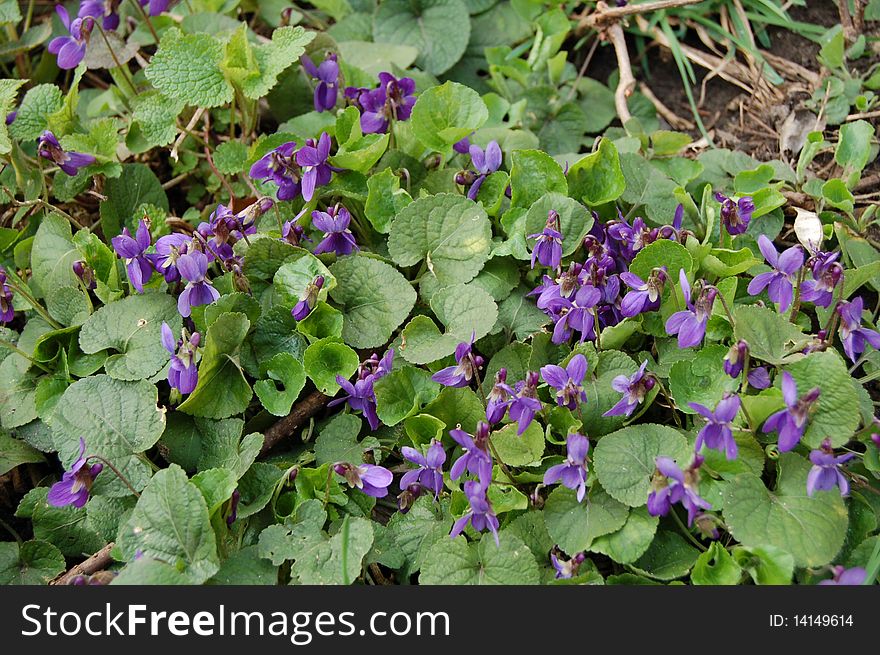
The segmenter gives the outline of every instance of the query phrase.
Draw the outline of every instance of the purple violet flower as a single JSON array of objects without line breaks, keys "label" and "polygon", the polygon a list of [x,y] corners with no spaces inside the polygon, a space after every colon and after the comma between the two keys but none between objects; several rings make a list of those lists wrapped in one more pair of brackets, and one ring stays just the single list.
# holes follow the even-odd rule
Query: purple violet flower
[{"label": "purple violet flower", "polygon": [[526,379],[515,384],[514,396],[509,407],[509,418],[518,423],[517,435],[521,436],[532,422],[535,414],[541,410],[543,406],[537,395],[537,387],[539,380],[539,373],[530,371],[526,375]]},{"label": "purple violet flower", "polygon": [[567,458],[563,463],[552,466],[544,473],[543,485],[548,486],[561,481],[564,486],[575,491],[578,502],[582,502],[586,494],[587,469],[587,458],[590,444],[588,439],[584,436],[579,434],[569,434],[567,438]]},{"label": "purple violet flower", "polygon": [[453,150],[460,154],[469,154],[470,142],[469,137],[465,137],[453,144]]},{"label": "purple violet flower", "polygon": [[656,383],[655,377],[645,375],[647,360],[645,360],[636,373],[631,376],[619,375],[612,380],[612,388],[623,395],[619,402],[602,415],[607,417],[623,415],[629,417],[644,400],[648,392],[652,390]]},{"label": "purple violet flower", "polygon": [[161,332],[163,345],[171,355],[171,364],[168,374],[168,381],[171,387],[176,388],[182,395],[192,393],[196,387],[198,380],[198,370],[195,362],[197,350],[200,342],[200,334],[196,331],[190,336],[184,328],[181,339],[176,340],[169,326],[163,321]]},{"label": "purple violet flower", "polygon": [[753,200],[750,196],[744,196],[737,199],[730,198],[719,192],[715,192],[715,198],[721,205],[721,222],[730,235],[736,235],[743,234],[747,229],[752,217],[755,207]]},{"label": "purple violet flower", "polygon": [[715,298],[718,292],[716,288],[710,285],[704,285],[696,301],[691,302],[691,289],[685,272],[682,268],[679,273],[679,279],[681,287],[688,309],[676,312],[670,316],[666,323],[665,328],[666,333],[670,335],[677,334],[679,348],[685,348],[695,346],[701,343],[705,335],[708,320],[711,314]]},{"label": "purple violet flower", "polygon": [[155,244],[155,253],[147,255],[153,266],[165,279],[169,283],[175,282],[181,278],[177,267],[177,263],[180,256],[187,253],[191,244],[191,239],[183,234],[175,233],[160,237]]},{"label": "purple violet flower", "polygon": [[631,290],[623,298],[620,308],[621,314],[625,317],[633,317],[644,312],[655,311],[660,308],[663,287],[667,279],[666,266],[661,267],[653,270],[647,281],[630,272],[622,272],[619,277]]},{"label": "purple violet flower", "polygon": [[101,19],[103,30],[108,31],[114,30],[119,26],[120,18],[118,11],[121,0],[83,0],[80,5],[77,16],[81,19],[88,17],[96,19]]},{"label": "purple violet flower", "polygon": [[766,287],[770,300],[780,305],[780,312],[785,312],[792,302],[793,292],[792,276],[801,268],[804,262],[804,254],[801,246],[793,246],[778,254],[770,239],[761,234],[758,239],[759,248],[765,259],[774,270],[755,276],[748,286],[748,293],[753,296],[760,294]]},{"label": "purple violet flower", "polygon": [[239,490],[235,489],[232,493],[230,500],[230,504],[228,514],[226,520],[227,527],[230,529],[237,519],[237,512],[241,496]]},{"label": "purple violet flower", "polygon": [[561,407],[567,407],[574,412],[580,402],[586,402],[586,394],[583,388],[582,383],[587,371],[588,365],[586,357],[578,352],[569,362],[565,368],[557,365],[547,365],[541,368],[540,372],[545,382],[555,389],[557,404]]},{"label": "purple violet flower", "polygon": [[531,267],[534,268],[536,260],[545,266],[557,271],[560,267],[562,255],[562,235],[559,231],[559,214],[554,210],[549,210],[546,225],[542,232],[528,235],[528,239],[536,239],[536,243],[533,249],[531,257]]},{"label": "purple violet flower", "polygon": [[822,443],[820,449],[812,450],[809,457],[813,465],[808,475],[806,485],[808,496],[812,496],[816,490],[826,491],[838,486],[841,496],[847,497],[849,493],[849,483],[840,466],[855,457],[855,453],[846,453],[839,456],[835,456],[830,440],[826,438]]},{"label": "purple violet flower", "polygon": [[70,176],[75,176],[79,171],[79,169],[95,163],[96,159],[93,155],[64,150],[55,136],[51,131],[45,130],[38,139],[38,154],[45,159],[53,162],[65,173]]},{"label": "purple violet flower", "polygon": [[481,356],[472,354],[475,333],[473,333],[470,342],[462,342],[457,345],[455,351],[456,365],[447,367],[433,374],[431,380],[447,387],[467,387],[471,381],[476,378],[479,369],[483,364],[484,360]]},{"label": "purple violet flower", "polygon": [[863,584],[867,575],[866,569],[859,567],[854,567],[847,569],[842,566],[837,565],[831,567],[833,577],[829,579],[823,580],[817,584],[825,586],[836,585],[857,586]]},{"label": "purple violet flower", "polygon": [[143,284],[148,282],[153,273],[153,269],[146,251],[151,246],[151,236],[149,228],[145,220],[140,220],[136,233],[134,238],[126,226],[123,230],[122,234],[111,239],[112,246],[117,254],[125,261],[128,277],[132,285],[138,292],[143,293]]},{"label": "purple violet flower", "polygon": [[318,295],[324,284],[325,280],[323,275],[318,275],[312,282],[308,284],[299,300],[291,312],[292,316],[298,321],[302,321],[309,315],[316,305],[318,301]]},{"label": "purple violet flower", "polygon": [[89,492],[96,477],[103,469],[103,464],[97,463],[90,466],[86,465],[85,448],[85,441],[81,436],[78,457],[69,470],[64,472],[62,480],[53,484],[49,491],[47,498],[48,503],[56,508],[71,505],[77,508],[81,508],[85,506],[89,498]]},{"label": "purple violet flower", "polygon": [[495,382],[487,397],[486,420],[491,424],[495,424],[501,421],[504,417],[512,401],[513,391],[506,383],[507,376],[507,372],[506,368],[502,368],[496,373]]},{"label": "purple violet flower", "polygon": [[768,388],[771,383],[768,371],[766,367],[757,367],[757,368],[750,370],[747,377],[748,382],[753,388],[761,390]]},{"label": "purple violet flower", "polygon": [[304,200],[308,202],[312,200],[316,188],[328,184],[331,179],[334,168],[329,165],[328,160],[331,144],[330,136],[323,131],[317,142],[313,139],[307,140],[306,145],[299,149],[296,154],[296,162],[302,169],[301,189]]},{"label": "purple violet flower", "polygon": [[178,310],[182,317],[189,317],[193,307],[210,304],[219,298],[220,294],[206,278],[208,260],[204,253],[196,250],[183,255],[178,258],[178,269],[182,278],[188,281],[178,300]]},{"label": "purple violet flower", "polygon": [[704,444],[710,449],[724,451],[728,460],[736,460],[738,453],[738,447],[732,432],[732,423],[739,411],[741,403],[739,396],[726,394],[716,405],[714,412],[699,403],[689,402],[688,406],[705,419],[707,423],[698,434],[695,445],[695,451],[699,452]]},{"label": "purple violet flower", "polygon": [[415,102],[415,83],[413,79],[406,77],[398,79],[388,72],[382,72],[378,74],[380,86],[373,90],[350,87],[346,89],[346,96],[355,100],[361,109],[361,125],[363,133],[383,133],[387,132],[391,120],[405,121],[409,119]]},{"label": "purple violet flower", "polygon": [[502,161],[502,153],[500,147],[496,141],[492,140],[487,145],[485,152],[477,145],[469,145],[469,153],[471,157],[472,164],[476,170],[477,175],[471,184],[466,196],[472,200],[476,201],[478,193],[486,177],[500,168]]},{"label": "purple violet flower", "polygon": [[151,17],[157,16],[168,10],[175,0],[140,0],[140,4],[147,9],[147,14]]},{"label": "purple violet flower", "polygon": [[387,489],[393,480],[393,473],[385,468],[380,466],[369,464],[354,465],[346,462],[339,462],[333,465],[334,471],[345,479],[348,484],[361,490],[364,494],[378,498],[384,498],[388,493]]},{"label": "purple violet flower", "polygon": [[557,556],[556,552],[551,552],[550,556],[552,564],[556,572],[555,579],[570,579],[576,576],[580,565],[586,560],[586,555],[582,552],[567,560],[562,559],[561,557]]},{"label": "purple violet flower", "polygon": [[390,348],[380,361],[374,353],[368,360],[359,365],[358,378],[353,384],[341,376],[337,375],[336,381],[347,395],[333,400],[327,406],[332,407],[347,402],[353,410],[362,412],[372,430],[376,430],[380,424],[377,412],[377,402],[373,386],[374,382],[390,372],[393,365],[394,349]]},{"label": "purple violet flower", "polygon": [[701,509],[711,509],[711,505],[697,494],[696,489],[699,479],[699,468],[703,462],[703,458],[697,454],[689,467],[682,471],[671,458],[663,457],[655,457],[655,464],[657,468],[652,479],[652,490],[648,496],[647,507],[649,514],[653,516],[664,516],[668,514],[674,504],[681,503],[688,513],[688,525],[690,526]]},{"label": "purple violet flower", "polygon": [[333,252],[339,256],[347,255],[360,250],[356,243],[354,236],[349,228],[351,216],[346,208],[338,204],[333,207],[328,207],[326,212],[312,211],[312,223],[314,227],[324,232],[324,238],[314,249],[314,254]]},{"label": "purple violet flower", "polygon": [[555,344],[565,343],[570,339],[574,330],[580,331],[580,342],[595,338],[594,326],[595,322],[593,311],[602,299],[602,292],[594,286],[588,284],[583,286],[577,291],[573,302],[561,297],[556,304],[559,308],[558,315],[551,340]]},{"label": "purple violet flower", "polygon": [[450,436],[463,448],[464,452],[452,465],[450,469],[450,477],[453,481],[459,479],[465,471],[477,477],[487,488],[491,481],[492,469],[492,461],[488,444],[490,429],[487,423],[482,421],[478,423],[475,435],[473,436],[458,427],[449,431]]},{"label": "purple violet flower", "polygon": [[4,268],[0,265],[0,323],[8,323],[12,321],[14,317],[13,299],[14,295],[11,289],[7,283],[7,274]]},{"label": "purple violet flower", "polygon": [[455,522],[450,533],[450,537],[455,538],[461,533],[469,522],[475,531],[481,532],[488,527],[493,534],[497,547],[499,543],[498,532],[499,522],[486,495],[487,487],[474,480],[469,480],[464,483],[464,491],[470,505],[470,510]]},{"label": "purple violet flower", "polygon": [[740,339],[737,343],[733,345],[725,356],[723,362],[724,371],[732,378],[737,378],[743,370],[747,359],[749,355],[749,348],[746,341]]},{"label": "purple violet flower", "polygon": [[797,385],[789,372],[783,371],[781,385],[786,408],[775,413],[768,418],[761,429],[766,433],[773,432],[778,432],[778,444],[780,452],[786,452],[791,450],[798,444],[804,433],[807,421],[820,395],[820,391],[818,387],[812,389],[802,397],[798,397]]},{"label": "purple violet flower", "polygon": [[291,200],[300,194],[302,172],[295,158],[297,144],[293,142],[287,142],[270,151],[253,164],[248,175],[255,180],[270,180],[278,186],[277,196],[278,200]]},{"label": "purple violet flower", "polygon": [[418,466],[418,468],[407,472],[403,475],[399,483],[401,488],[406,488],[413,484],[417,484],[434,492],[435,500],[443,488],[442,466],[446,460],[446,453],[440,441],[433,439],[425,455],[413,448],[404,446],[401,450],[403,457]]},{"label": "purple violet flower", "polygon": [[55,8],[62,24],[69,34],[65,36],[58,36],[49,43],[48,50],[51,54],[57,55],[57,64],[59,68],[67,70],[76,68],[85,56],[87,42],[94,25],[94,18],[87,16],[83,18],[79,17],[72,20],[64,6],[59,4]]},{"label": "purple violet flower", "polygon": [[306,55],[300,56],[300,61],[307,73],[318,81],[314,91],[314,107],[317,112],[329,111],[335,108],[337,101],[339,89],[338,85],[339,69],[336,53],[330,53],[322,63],[316,67],[312,60]]},{"label": "purple violet flower", "polygon": [[862,327],[863,300],[860,296],[850,301],[843,301],[838,304],[836,310],[840,317],[839,335],[845,352],[854,363],[865,349],[866,342],[876,349],[880,349],[880,333],[872,329]]},{"label": "purple violet flower", "polygon": [[811,269],[813,279],[804,280],[801,285],[801,299],[826,308],[832,303],[834,291],[843,277],[843,268],[837,260],[841,252],[828,253],[818,252],[811,256],[807,264]]}]

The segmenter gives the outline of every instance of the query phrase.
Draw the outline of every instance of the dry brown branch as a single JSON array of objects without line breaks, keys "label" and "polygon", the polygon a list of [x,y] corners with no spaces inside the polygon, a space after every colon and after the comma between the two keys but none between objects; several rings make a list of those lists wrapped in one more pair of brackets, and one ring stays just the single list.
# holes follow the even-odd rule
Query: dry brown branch
[{"label": "dry brown branch", "polygon": [[614,23],[606,29],[607,37],[614,47],[619,69],[619,79],[615,94],[615,104],[618,116],[622,123],[626,124],[631,117],[628,107],[627,100],[634,90],[636,83],[632,73],[631,65],[623,30],[619,23]]},{"label": "dry brown branch", "polygon": [[282,440],[292,435],[295,430],[318,412],[329,402],[330,398],[319,391],[315,391],[293,407],[290,413],[270,427],[264,434],[264,442],[260,454],[264,455]]},{"label": "dry brown branch", "polygon": [[619,7],[609,7],[602,2],[597,3],[596,11],[582,17],[576,29],[579,34],[589,29],[601,29],[628,16],[655,11],[696,4],[704,0],[655,0],[657,1]]},{"label": "dry brown branch", "polygon": [[83,562],[76,565],[50,582],[50,585],[67,585],[76,577],[82,575],[91,575],[106,568],[113,560],[110,554],[115,542],[111,542]]},{"label": "dry brown branch", "polygon": [[695,129],[695,124],[691,121],[677,115],[668,107],[659,100],[648,86],[643,82],[639,83],[639,91],[654,104],[659,114],[675,129],[680,130],[684,129],[689,130]]}]

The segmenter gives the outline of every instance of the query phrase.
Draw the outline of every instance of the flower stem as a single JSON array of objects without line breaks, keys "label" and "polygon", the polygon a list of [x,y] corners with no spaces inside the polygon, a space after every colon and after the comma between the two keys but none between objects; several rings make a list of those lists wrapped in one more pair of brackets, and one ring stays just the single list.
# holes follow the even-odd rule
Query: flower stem
[{"label": "flower stem", "polygon": [[695,538],[674,509],[671,509],[670,512],[678,526],[680,530],[688,539],[692,543],[702,551],[707,551],[707,548]]},{"label": "flower stem", "polygon": [[137,93],[137,90],[126,66],[124,69],[111,45],[107,36],[103,28],[99,22],[95,21],[94,25],[97,27],[114,62],[116,68],[129,86],[136,97]]},{"label": "flower stem", "polygon": [[137,9],[141,15],[148,27],[148,28],[156,43],[158,45],[160,40],[158,35],[151,21],[149,16],[142,6],[138,0],[131,0],[131,2]]},{"label": "flower stem", "polygon": [[795,291],[795,295],[789,318],[790,323],[796,323],[797,317],[799,312],[801,299],[801,288],[805,275],[805,268],[801,267],[798,272],[797,281],[797,285]]},{"label": "flower stem", "polygon": [[106,465],[126,486],[138,499],[140,494],[132,485],[125,475],[122,474],[113,464],[103,457],[96,455],[90,455],[87,459],[87,461],[92,459],[97,460]]},{"label": "flower stem", "polygon": [[45,372],[50,374],[53,372],[42,364],[20,349],[12,343],[4,339],[0,339],[0,346],[9,350],[17,354],[31,362],[31,364],[41,369]]},{"label": "flower stem", "polygon": [[24,286],[20,285],[16,279],[12,276],[7,276],[7,283],[14,291],[19,293],[33,308],[50,326],[57,330],[64,328],[52,318],[47,311],[32,295]]},{"label": "flower stem", "polygon": [[3,527],[15,540],[20,546],[24,542],[18,533],[14,528],[1,518],[0,519],[0,527]]},{"label": "flower stem", "polygon": [[518,484],[507,466],[502,460],[498,454],[492,441],[490,435],[487,441],[494,458],[496,459],[502,471],[505,475],[511,482],[512,485],[518,488]]},{"label": "flower stem", "polygon": [[735,328],[735,321],[729,306],[726,300],[720,290],[719,291],[716,286],[717,298],[720,299],[721,303],[730,323],[732,329]]}]

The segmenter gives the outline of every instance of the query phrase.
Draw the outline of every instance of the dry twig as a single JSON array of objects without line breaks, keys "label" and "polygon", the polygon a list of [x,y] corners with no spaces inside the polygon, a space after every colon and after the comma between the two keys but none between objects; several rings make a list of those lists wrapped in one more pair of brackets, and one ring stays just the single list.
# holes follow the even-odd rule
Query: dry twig
[{"label": "dry twig", "polygon": [[295,430],[318,412],[329,402],[330,398],[319,391],[315,391],[293,407],[290,413],[270,427],[264,434],[264,444],[259,455],[263,456],[282,440],[292,435]]},{"label": "dry twig", "polygon": [[106,568],[113,560],[110,553],[115,544],[111,542],[83,562],[76,565],[50,582],[50,585],[67,585],[76,577],[82,575],[91,575]]}]

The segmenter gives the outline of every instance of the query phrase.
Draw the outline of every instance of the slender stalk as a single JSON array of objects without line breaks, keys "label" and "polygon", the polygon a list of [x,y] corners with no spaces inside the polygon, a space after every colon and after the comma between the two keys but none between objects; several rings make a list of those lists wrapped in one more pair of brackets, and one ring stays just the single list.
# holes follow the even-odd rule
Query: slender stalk
[{"label": "slender stalk", "polygon": [[798,273],[797,280],[797,285],[795,291],[795,295],[790,314],[789,321],[792,323],[796,323],[797,317],[799,312],[801,299],[801,288],[805,275],[805,268],[801,267]]},{"label": "slender stalk", "polygon": [[735,327],[735,321],[733,317],[732,313],[728,304],[722,293],[716,288],[717,292],[717,298],[720,299],[721,303],[731,325],[731,329]]},{"label": "slender stalk", "polygon": [[488,443],[493,456],[497,461],[502,471],[505,475],[511,482],[513,486],[517,487],[519,486],[506,464],[501,459],[497,452],[490,436],[488,439]]},{"label": "slender stalk", "polygon": [[48,324],[57,330],[64,328],[50,316],[47,311],[30,293],[24,286],[19,285],[17,281],[10,275],[7,279],[7,283],[15,292],[19,293]]},{"label": "slender stalk", "polygon": [[701,550],[703,551],[707,551],[706,547],[696,539],[678,515],[674,508],[669,511],[680,529],[680,530],[688,540]]},{"label": "slender stalk", "polygon": [[20,546],[24,542],[16,530],[9,524],[0,517],[0,527],[3,527],[15,540]]},{"label": "slender stalk", "polygon": [[114,62],[115,66],[120,72],[122,76],[130,87],[135,96],[137,94],[137,90],[131,78],[130,78],[128,69],[123,67],[116,54],[103,28],[99,22],[95,21],[94,25],[97,27]]},{"label": "slender stalk", "polygon": [[122,474],[113,464],[103,457],[96,455],[90,455],[86,461],[94,459],[99,461],[105,465],[116,475],[137,498],[139,498],[140,494],[132,485],[125,475]]},{"label": "slender stalk", "polygon": [[151,21],[149,16],[142,6],[138,0],[131,0],[131,2],[136,8],[141,15],[141,16],[145,21],[151,34],[158,46],[160,40],[158,35]]},{"label": "slender stalk", "polygon": [[52,371],[42,364],[20,349],[14,344],[4,339],[0,339],[0,346],[9,350],[30,361],[32,365],[36,366],[47,373],[52,373]]}]

